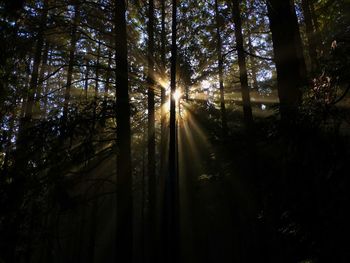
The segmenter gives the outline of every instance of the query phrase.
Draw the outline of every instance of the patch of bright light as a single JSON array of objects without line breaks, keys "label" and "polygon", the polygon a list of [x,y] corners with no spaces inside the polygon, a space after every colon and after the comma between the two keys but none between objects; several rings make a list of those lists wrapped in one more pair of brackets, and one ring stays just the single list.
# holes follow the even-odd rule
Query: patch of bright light
[{"label": "patch of bright light", "polygon": [[266,110],[266,105],[265,104],[261,104],[261,110]]},{"label": "patch of bright light", "polygon": [[178,102],[180,99],[182,95],[181,91],[177,89],[173,94],[173,97],[176,102]]},{"label": "patch of bright light", "polygon": [[203,90],[209,90],[211,86],[211,82],[207,80],[205,80],[201,82],[201,86]]}]

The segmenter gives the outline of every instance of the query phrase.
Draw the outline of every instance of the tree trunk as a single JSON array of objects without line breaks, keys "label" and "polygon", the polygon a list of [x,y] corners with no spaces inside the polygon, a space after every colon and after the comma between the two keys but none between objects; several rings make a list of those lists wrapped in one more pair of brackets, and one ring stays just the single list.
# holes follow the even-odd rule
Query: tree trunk
[{"label": "tree trunk", "polygon": [[110,88],[111,76],[111,70],[112,58],[112,54],[110,51],[108,54],[108,60],[106,76],[104,91],[104,95],[102,109],[102,114],[101,125],[104,126],[105,126],[105,124],[107,116],[107,107],[108,93]]},{"label": "tree trunk", "polygon": [[301,101],[301,89],[304,84],[305,86],[305,62],[303,57],[301,56],[302,50],[298,50],[301,46],[300,35],[296,16],[294,6],[289,0],[267,0],[268,10],[268,14],[270,22],[270,27],[272,35],[275,63],[276,63],[278,94],[280,102],[280,112],[283,121],[290,122],[294,118]]},{"label": "tree trunk", "polygon": [[[167,148],[167,139],[166,116],[165,104],[166,102],[166,87],[161,86],[161,132],[160,153],[161,157],[160,162],[161,185],[162,189],[164,186],[164,180],[166,172],[166,164],[167,160],[166,156],[167,156],[166,152]],[[162,71],[161,73],[162,78],[166,78],[166,37],[165,20],[166,16],[165,9],[165,4],[166,0],[162,0],[161,3],[161,67]]]},{"label": "tree trunk", "polygon": [[[252,77],[253,87],[257,92],[258,90],[257,71],[256,69],[257,67],[256,61],[254,57],[252,56],[250,56],[250,60],[251,70]],[[253,55],[255,54],[254,49],[252,43],[251,36],[249,30],[248,31],[248,43],[249,53]]]},{"label": "tree trunk", "polygon": [[244,46],[243,44],[242,25],[240,10],[240,0],[233,0],[232,5],[233,18],[235,26],[236,48],[237,48],[240,77],[242,97],[243,107],[244,119],[246,127],[249,131],[253,122],[253,118],[251,106],[250,95],[248,83],[247,71],[246,66]]},{"label": "tree trunk", "polygon": [[36,94],[36,100],[35,111],[42,116],[43,116],[42,112],[40,110],[40,100],[44,94],[43,93],[44,82],[45,73],[47,72],[47,68],[49,49],[49,43],[46,42],[45,47],[43,52],[42,63],[40,70],[39,76],[39,80],[38,87]]},{"label": "tree trunk", "polygon": [[94,97],[93,116],[93,121],[92,130],[94,130],[96,125],[97,110],[98,104],[99,85],[100,62],[101,44],[100,40],[99,42],[98,40],[97,55],[96,53],[97,59],[96,57],[95,75],[95,92]]},{"label": "tree trunk", "polygon": [[88,82],[89,78],[89,61],[87,58],[85,61],[86,64],[85,69],[85,75],[84,88],[85,100],[87,100],[88,96],[88,90],[89,80]]},{"label": "tree trunk", "polygon": [[222,135],[224,139],[227,135],[227,121],[225,103],[224,93],[223,74],[223,65],[222,48],[222,44],[220,32],[220,23],[218,6],[218,2],[219,1],[215,0],[215,11],[216,27],[217,49],[218,61],[219,79],[220,99],[221,118],[222,126]]},{"label": "tree trunk", "polygon": [[131,147],[130,120],[129,90],[128,77],[127,39],[126,24],[126,9],[124,0],[116,0],[115,3],[115,60],[116,66],[115,70],[116,80],[116,109],[117,131],[117,138],[116,142],[117,152],[117,192],[116,199],[117,203],[116,212],[117,216],[116,229],[116,248],[117,262],[121,262],[132,263],[133,231],[133,210],[132,187]]},{"label": "tree trunk", "polygon": [[166,179],[165,188],[164,215],[164,240],[163,240],[165,248],[163,250],[165,254],[164,257],[164,262],[174,263],[178,261],[178,250],[179,246],[178,241],[179,241],[178,230],[178,178],[176,160],[176,103],[174,98],[174,94],[176,90],[176,72],[177,50],[177,46],[176,42],[177,36],[177,0],[172,0],[172,35],[171,58],[171,80],[170,115],[170,127],[169,150],[169,172]]},{"label": "tree trunk", "polygon": [[69,62],[68,66],[67,77],[65,93],[64,104],[62,120],[63,126],[63,135],[65,132],[67,119],[68,117],[68,110],[70,98],[71,93],[70,95],[72,81],[73,69],[75,61],[75,54],[77,39],[77,32],[78,24],[80,13],[79,7],[77,4],[74,6],[75,10],[71,32],[70,46],[69,53]]},{"label": "tree trunk", "polygon": [[42,12],[40,25],[38,33],[33,64],[33,68],[31,78],[30,84],[27,96],[27,100],[25,112],[25,122],[29,122],[31,120],[33,111],[35,94],[36,94],[38,87],[39,69],[42,57],[42,52],[44,41],[44,31],[46,27],[48,11],[48,0],[45,0],[44,3]]},{"label": "tree trunk", "polygon": [[315,40],[315,31],[312,20],[311,10],[309,0],[302,0],[301,3],[304,17],[304,21],[306,28],[306,34],[308,42],[308,51],[310,58],[310,71],[313,72],[317,69],[318,65],[317,56],[317,52]]},{"label": "tree trunk", "polygon": [[154,18],[154,0],[149,0],[148,15],[148,71],[147,75],[148,93],[148,172],[149,204],[149,254],[149,258],[150,262],[155,262],[155,253],[154,249],[155,237],[155,221],[156,193],[155,155],[155,124],[154,85]]}]

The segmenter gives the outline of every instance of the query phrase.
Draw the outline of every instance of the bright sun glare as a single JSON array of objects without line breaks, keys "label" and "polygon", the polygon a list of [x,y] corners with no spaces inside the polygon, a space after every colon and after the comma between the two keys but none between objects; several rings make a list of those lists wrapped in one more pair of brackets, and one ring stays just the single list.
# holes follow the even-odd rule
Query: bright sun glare
[{"label": "bright sun glare", "polygon": [[181,91],[177,89],[173,94],[173,97],[176,102],[177,103],[178,103],[182,95]]}]

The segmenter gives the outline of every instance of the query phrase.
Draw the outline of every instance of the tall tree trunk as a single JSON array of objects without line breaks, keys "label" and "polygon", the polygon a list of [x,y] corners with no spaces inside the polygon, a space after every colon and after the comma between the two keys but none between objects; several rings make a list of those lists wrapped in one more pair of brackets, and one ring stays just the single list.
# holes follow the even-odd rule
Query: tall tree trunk
[{"label": "tall tree trunk", "polygon": [[164,246],[165,244],[164,253],[165,253],[164,260],[165,262],[174,263],[178,261],[178,250],[179,246],[178,241],[179,241],[178,230],[178,179],[176,159],[176,102],[174,96],[176,89],[176,72],[177,50],[177,46],[176,42],[177,36],[177,0],[172,0],[172,33],[171,56],[171,80],[170,115],[170,127],[169,150],[169,172],[166,181],[165,188],[164,217]]},{"label": "tall tree trunk", "polygon": [[[167,138],[166,117],[166,112],[165,108],[166,98],[166,87],[161,86],[161,129],[160,156],[161,154],[160,164],[161,184],[162,188],[164,181],[164,176],[166,172],[166,160]],[[165,20],[166,16],[165,9],[165,4],[166,0],[161,0],[161,70],[162,70],[161,74],[162,78],[166,78],[166,37]]]},{"label": "tall tree trunk", "polygon": [[215,0],[215,11],[216,27],[217,49],[218,61],[219,79],[220,99],[221,118],[222,126],[222,132],[223,138],[225,138],[227,134],[227,121],[225,103],[224,93],[223,74],[223,65],[222,48],[222,44],[220,32],[220,23],[218,6],[218,2],[219,1]]},{"label": "tall tree trunk", "polygon": [[45,0],[44,3],[42,12],[40,25],[38,33],[33,64],[33,68],[31,77],[30,84],[27,96],[27,100],[25,112],[25,122],[29,122],[32,117],[34,102],[35,95],[37,91],[38,87],[39,69],[42,57],[42,52],[44,41],[44,31],[46,27],[48,11],[48,0]]},{"label": "tall tree trunk", "polygon": [[107,116],[107,107],[108,93],[110,88],[111,78],[111,70],[112,58],[112,54],[109,50],[108,55],[107,69],[106,76],[104,90],[104,95],[102,109],[102,114],[101,125],[104,126],[105,126],[105,124]]},{"label": "tall tree trunk", "polygon": [[84,91],[85,99],[86,101],[88,97],[88,93],[89,77],[89,61],[87,58],[85,61],[86,65],[85,68],[85,72]]},{"label": "tall tree trunk", "polygon": [[77,3],[76,5],[75,3],[74,8],[75,9],[74,14],[73,23],[71,31],[70,47],[69,52],[69,61],[67,75],[66,87],[65,91],[64,104],[62,120],[63,126],[63,135],[65,132],[68,115],[68,112],[69,104],[71,93],[72,77],[73,73],[73,69],[75,61],[75,57],[77,38],[77,31],[80,13],[79,7]]},{"label": "tall tree trunk", "polygon": [[302,50],[298,50],[301,46],[300,35],[293,2],[292,1],[286,0],[268,0],[267,4],[273,43],[274,55],[276,65],[278,88],[278,94],[280,102],[280,112],[283,121],[290,122],[294,118],[301,101],[301,89],[305,82],[305,62],[303,57],[301,56]]},{"label": "tall tree trunk", "polygon": [[306,34],[308,42],[308,52],[310,57],[311,67],[310,69],[312,73],[313,72],[317,69],[318,65],[317,56],[317,50],[315,40],[315,31],[314,26],[312,20],[311,10],[309,0],[302,0],[301,3],[302,8],[304,17],[304,21],[306,28]]},{"label": "tall tree trunk", "polygon": [[246,127],[249,131],[253,122],[253,118],[250,98],[250,94],[249,90],[247,73],[245,57],[244,45],[243,44],[242,25],[240,9],[240,0],[233,0],[232,5],[233,21],[234,19],[235,29],[236,45],[238,56],[238,60],[240,75],[241,88],[242,96],[243,107],[244,119]]},{"label": "tall tree trunk", "polygon": [[[45,84],[43,92],[43,117],[46,118],[48,113],[48,99],[50,84],[50,79],[48,78],[45,82]],[[52,59],[53,53],[51,50],[48,60],[48,65],[51,65],[52,63]],[[49,76],[50,72],[49,67],[48,68],[47,73]]]},{"label": "tall tree trunk", "polygon": [[[252,56],[250,56],[250,60],[251,70],[253,84],[253,88],[257,91],[258,91],[258,87],[257,72],[257,66],[255,58]],[[255,54],[254,48],[252,44],[251,35],[249,29],[248,32],[248,45],[249,53],[253,55]]]},{"label": "tall tree trunk", "polygon": [[147,74],[148,94],[148,169],[148,173],[149,203],[149,246],[149,250],[150,262],[155,262],[155,253],[154,249],[155,237],[155,221],[156,195],[155,152],[155,122],[154,87],[154,21],[154,0],[149,0],[148,13],[148,70]]},{"label": "tall tree trunk", "polygon": [[94,96],[93,115],[93,121],[92,130],[96,129],[95,128],[97,113],[98,102],[99,86],[99,82],[100,64],[100,59],[101,47],[101,43],[102,42],[98,41],[97,54],[96,53],[97,59],[96,57],[95,74],[95,92]]},{"label": "tall tree trunk", "polygon": [[41,117],[42,116],[42,112],[40,110],[40,100],[43,96],[44,78],[47,71],[47,67],[49,50],[49,43],[46,42],[45,47],[43,52],[42,63],[40,70],[39,76],[39,80],[38,87],[36,94],[36,101],[35,110],[38,114],[39,112]]},{"label": "tall tree trunk", "polygon": [[115,61],[116,65],[115,69],[116,81],[116,108],[117,130],[117,139],[116,143],[117,149],[117,204],[116,211],[117,215],[116,230],[116,244],[117,262],[121,262],[132,263],[133,229],[132,225],[133,219],[132,179],[131,156],[130,111],[129,98],[127,43],[126,20],[126,9],[124,0],[115,0]]}]

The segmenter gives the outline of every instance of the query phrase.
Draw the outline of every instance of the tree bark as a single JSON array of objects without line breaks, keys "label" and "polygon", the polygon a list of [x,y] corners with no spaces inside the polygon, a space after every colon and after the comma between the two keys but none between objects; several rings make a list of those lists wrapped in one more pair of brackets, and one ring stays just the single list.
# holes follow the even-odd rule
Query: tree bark
[{"label": "tree bark", "polygon": [[68,115],[69,101],[70,101],[72,80],[74,63],[75,63],[75,55],[77,39],[77,32],[78,24],[80,13],[79,7],[76,3],[73,8],[75,9],[74,14],[73,23],[71,31],[70,47],[69,52],[69,61],[67,74],[67,78],[65,91],[64,104],[62,120],[63,126],[63,135],[65,132]]},{"label": "tree bark", "polygon": [[88,96],[88,90],[89,80],[88,82],[89,74],[89,61],[87,58],[85,61],[86,64],[85,69],[85,75],[84,88],[85,100],[87,100]]},{"label": "tree bark", "polygon": [[95,77],[95,92],[94,97],[93,116],[93,121],[92,130],[94,130],[96,125],[97,110],[98,104],[99,86],[99,82],[100,64],[100,59],[101,47],[101,43],[99,40],[98,43],[96,58]]},{"label": "tree bark", "polygon": [[277,77],[278,94],[280,102],[280,112],[283,121],[290,122],[294,118],[301,101],[302,90],[301,89],[305,84],[306,80],[305,67],[305,61],[303,56],[301,56],[302,53],[300,36],[299,29],[295,12],[294,5],[288,0],[268,0],[267,4],[273,43],[274,57],[276,65]]},{"label": "tree bark", "polygon": [[42,57],[42,52],[44,41],[44,31],[46,27],[48,10],[48,0],[45,0],[44,3],[41,18],[40,26],[38,32],[36,45],[33,64],[33,68],[27,97],[27,101],[25,111],[25,117],[26,121],[24,122],[28,122],[31,120],[33,111],[35,95],[38,89],[38,87],[39,69]]},{"label": "tree bark", "polygon": [[179,245],[178,226],[178,178],[176,160],[176,103],[174,98],[174,94],[176,90],[176,72],[177,50],[177,46],[176,42],[177,36],[177,0],[172,0],[172,29],[171,60],[171,80],[170,115],[170,127],[169,150],[169,168],[168,175],[166,179],[165,188],[164,215],[164,238],[163,243],[165,247],[163,248],[164,258],[164,262],[174,263],[178,261],[178,249]]},{"label": "tree bark", "polygon": [[148,94],[148,170],[148,179],[149,201],[149,258],[150,262],[155,262],[155,253],[154,249],[155,237],[155,229],[156,187],[156,180],[155,153],[155,111],[154,90],[155,86],[154,75],[154,0],[149,0],[148,13],[148,70],[147,74]]},{"label": "tree bark", "polygon": [[241,16],[239,4],[240,4],[240,0],[233,0],[232,4],[233,21],[234,19],[235,29],[236,45],[238,56],[238,61],[240,74],[241,90],[242,94],[243,110],[245,124],[247,129],[250,130],[253,122],[253,118],[251,105],[249,88],[248,83],[247,71],[246,64],[244,47],[243,43],[242,26]]},{"label": "tree bark", "polygon": [[310,58],[310,71],[313,72],[317,69],[318,65],[317,54],[317,50],[315,40],[315,31],[314,26],[312,20],[311,10],[309,0],[302,0],[301,3],[302,8],[304,17],[304,21],[306,28],[306,34],[308,42],[308,51]]},{"label": "tree bark", "polygon": [[116,229],[116,244],[117,262],[121,262],[132,263],[133,231],[133,209],[132,186],[131,148],[130,119],[129,91],[128,76],[127,38],[126,25],[126,8],[124,0],[115,0],[115,61],[116,65],[115,69],[116,81],[116,108],[117,130],[117,138],[116,142],[117,152],[117,192],[116,199],[117,203],[116,212],[117,216]]},{"label": "tree bark", "polygon": [[[161,85],[161,130],[160,153],[160,176],[161,174],[160,181],[160,190],[162,191],[164,190],[164,186],[166,174],[167,155],[166,150],[167,152],[167,144],[168,132],[166,120],[167,118],[167,112],[165,108],[166,100],[166,87]],[[166,16],[165,7],[166,0],[161,0],[161,70],[162,70],[161,74],[162,78],[166,79],[166,35],[165,20]]]},{"label": "tree bark", "polygon": [[216,29],[216,34],[217,42],[216,40],[217,48],[218,63],[219,77],[220,101],[221,116],[222,130],[222,135],[224,139],[227,135],[227,121],[225,103],[224,93],[223,74],[223,67],[222,46],[222,42],[220,32],[220,23],[218,6],[218,2],[219,1],[215,0],[215,9]]},{"label": "tree bark", "polygon": [[[257,73],[257,69],[256,71],[257,66],[255,58],[252,56],[250,56],[250,60],[251,70],[253,84],[253,88],[257,91],[258,91],[258,86]],[[254,49],[252,43],[250,32],[248,30],[249,35],[248,36],[248,45],[249,53],[254,55],[255,54]]]}]

